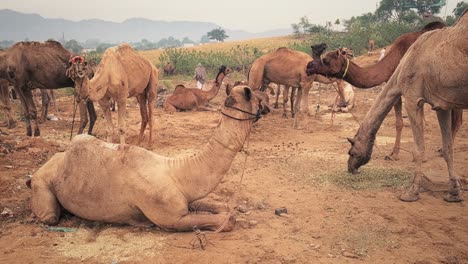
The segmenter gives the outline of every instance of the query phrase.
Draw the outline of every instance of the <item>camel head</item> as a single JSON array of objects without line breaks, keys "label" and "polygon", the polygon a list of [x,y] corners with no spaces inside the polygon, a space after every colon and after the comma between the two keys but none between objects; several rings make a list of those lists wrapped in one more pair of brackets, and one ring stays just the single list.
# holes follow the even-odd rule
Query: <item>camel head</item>
[{"label": "camel head", "polygon": [[344,78],[347,72],[347,67],[349,67],[350,49],[342,48],[329,52],[322,57],[319,53],[325,50],[318,48],[316,44],[315,46],[312,46],[312,51],[314,60],[309,62],[307,65],[306,71],[307,75],[318,74],[323,75],[327,77]]},{"label": "camel head", "polygon": [[88,64],[83,57],[79,56],[73,56],[69,61],[69,66],[66,73],[68,77],[72,79],[75,83],[75,91],[76,89],[78,95],[82,98],[86,98],[89,96],[89,92],[85,90],[83,86],[82,88],[83,78],[88,75],[89,71],[88,68]]},{"label": "camel head", "polygon": [[375,138],[371,140],[367,139],[362,139],[358,137],[359,132],[353,139],[347,138],[351,145],[351,147],[347,154],[349,155],[348,162],[348,172],[354,174],[358,173],[358,168],[368,163],[371,157],[374,142]]},{"label": "camel head", "polygon": [[[218,76],[219,78],[220,74],[224,74],[223,78],[232,72],[232,69],[223,65],[219,68],[216,78],[215,77],[215,81],[217,86],[220,86],[220,83],[218,83],[219,81]],[[221,80],[222,82],[222,79]]]},{"label": "camel head", "polygon": [[270,110],[267,100],[263,96],[252,91],[249,86],[243,85],[238,85],[229,90],[228,96],[225,100],[223,109],[222,114],[227,117],[240,121],[244,121],[253,120],[255,123],[263,115],[269,114]]}]

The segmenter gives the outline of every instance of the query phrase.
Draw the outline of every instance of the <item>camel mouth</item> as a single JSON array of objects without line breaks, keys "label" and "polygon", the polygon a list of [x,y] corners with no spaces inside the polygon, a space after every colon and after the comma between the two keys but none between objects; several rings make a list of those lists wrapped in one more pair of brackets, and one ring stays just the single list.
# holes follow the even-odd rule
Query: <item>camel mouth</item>
[{"label": "camel mouth", "polygon": [[85,74],[85,72],[84,71],[81,71],[77,72],[77,77],[82,78],[84,78]]}]

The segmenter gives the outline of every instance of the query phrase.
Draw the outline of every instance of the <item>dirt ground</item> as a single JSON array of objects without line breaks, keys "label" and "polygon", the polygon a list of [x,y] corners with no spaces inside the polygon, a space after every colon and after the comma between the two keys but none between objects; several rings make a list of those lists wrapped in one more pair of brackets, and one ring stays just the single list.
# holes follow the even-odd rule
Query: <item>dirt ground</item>
[{"label": "dirt ground", "polygon": [[[58,99],[60,120],[47,122],[41,126],[42,137],[29,139],[25,135],[25,126],[22,121],[13,130],[1,129],[9,134],[0,136],[0,210],[4,212],[0,219],[0,263],[421,263],[468,263],[468,211],[465,203],[446,203],[442,197],[448,186],[448,175],[445,162],[436,151],[441,145],[440,134],[435,113],[427,106],[425,135],[428,162],[423,165],[424,174],[432,181],[427,183],[419,201],[412,203],[400,202],[397,197],[408,186],[414,165],[411,152],[414,146],[408,119],[404,118],[401,159],[397,161],[386,161],[383,157],[391,152],[395,135],[393,111],[387,117],[379,131],[372,159],[356,177],[347,174],[347,152],[350,146],[345,137],[353,137],[378,92],[378,87],[367,90],[356,89],[356,108],[350,113],[337,113],[332,124],[327,105],[333,102],[335,95],[334,89],[325,89],[320,94],[315,90],[309,93],[311,116],[302,116],[300,129],[292,129],[293,119],[282,119],[282,110],[276,109],[256,123],[244,148],[236,157],[231,168],[211,197],[238,207],[235,211],[238,222],[234,230],[227,233],[204,232],[208,243],[204,250],[197,248],[192,249],[191,242],[196,236],[192,233],[170,233],[159,229],[112,225],[82,220],[70,215],[64,216],[59,225],[69,232],[57,232],[30,220],[29,198],[31,193],[24,184],[26,176],[33,173],[55,153],[64,150],[69,142],[72,113],[72,98],[64,95]],[[221,116],[219,112],[181,112],[170,115],[158,108],[155,115],[156,125],[154,142],[142,146],[162,155],[173,156],[193,153],[206,143]],[[468,179],[468,125],[463,125],[455,144],[455,172],[462,177]],[[136,144],[140,120],[138,106],[129,104],[127,143]],[[99,110],[100,115],[95,130],[98,138],[105,139],[105,123]],[[221,90],[213,103],[220,107],[226,96]],[[275,209],[286,206],[288,215],[275,216]],[[319,102],[321,107],[317,115],[315,109]]]}]

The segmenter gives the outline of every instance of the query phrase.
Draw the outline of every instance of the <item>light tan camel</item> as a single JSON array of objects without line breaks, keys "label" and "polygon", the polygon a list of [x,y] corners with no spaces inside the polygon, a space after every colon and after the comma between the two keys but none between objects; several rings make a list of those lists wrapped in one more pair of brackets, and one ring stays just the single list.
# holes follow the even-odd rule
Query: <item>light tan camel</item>
[{"label": "light tan camel", "polygon": [[351,84],[348,83],[341,79],[336,80],[337,86],[337,94],[335,98],[334,104],[332,106],[332,111],[335,112],[348,112],[354,108],[355,104],[355,95],[354,90]]},{"label": "light tan camel", "polygon": [[[299,111],[299,105],[297,102],[300,102],[301,108],[305,113],[308,113],[308,94],[312,86],[313,81],[316,81],[327,84],[331,83],[334,81],[323,76],[317,75],[307,75],[305,71],[307,64],[312,58],[311,56],[305,53],[282,47],[273,52],[262,56],[254,61],[250,69],[248,76],[248,82],[250,87],[254,90],[260,90],[264,91],[267,85],[271,82],[282,85],[299,88],[294,109],[295,114]],[[295,115],[294,128],[297,128],[298,124],[297,119],[297,115]]]},{"label": "light tan camel", "polygon": [[453,27],[445,28],[428,32],[419,37],[409,49],[392,76],[368,112],[354,138],[349,140],[352,145],[349,151],[348,170],[355,174],[358,168],[367,163],[370,159],[377,132],[385,117],[402,95],[406,101],[406,107],[413,131],[413,137],[416,144],[416,159],[417,165],[412,185],[409,190],[399,197],[404,201],[415,201],[419,199],[419,193],[422,176],[421,168],[424,149],[424,126],[422,110],[425,103],[430,104],[437,114],[442,135],[443,149],[443,157],[447,163],[450,182],[449,193],[443,198],[447,201],[452,202],[462,201],[459,177],[455,175],[453,163],[453,149],[451,113],[454,109],[468,109],[468,33],[468,16],[466,11]]},{"label": "light tan camel", "polygon": [[209,141],[197,154],[172,158],[161,156],[136,146],[107,143],[88,135],[75,136],[66,152],[56,154],[34,174],[29,184],[32,188],[31,207],[33,213],[42,223],[54,225],[59,222],[61,207],[80,217],[91,220],[112,223],[139,225],[147,225],[154,224],[166,230],[181,231],[191,231],[195,226],[202,229],[229,231],[233,229],[236,219],[228,213],[229,209],[227,204],[206,201],[205,197],[214,190],[230,167],[233,160],[243,145],[251,130],[253,123],[263,114],[268,113],[269,109],[247,86],[235,86],[225,101],[220,122]]},{"label": "light tan camel", "polygon": [[94,102],[98,101],[104,113],[107,123],[107,141],[112,142],[114,127],[111,116],[110,103],[111,98],[117,103],[118,109],[118,125],[121,145],[125,143],[125,135],[126,123],[125,119],[126,111],[126,102],[128,97],[136,97],[140,106],[140,110],[142,121],[137,145],[141,144],[146,126],[149,123],[149,144],[152,140],[153,120],[152,114],[156,95],[156,88],[158,81],[158,70],[153,66],[151,62],[141,56],[129,44],[122,44],[116,47],[108,48],[103,55],[102,59],[98,66],[94,77],[90,80],[86,74],[87,70],[87,63],[82,59],[76,59],[70,71],[70,75],[75,83],[75,87],[78,91],[79,96],[85,100],[89,97]]},{"label": "light tan camel", "polygon": [[368,42],[368,56],[372,56],[375,48],[375,44],[374,40],[370,39]]},{"label": "light tan camel", "polygon": [[[385,57],[378,63],[364,68],[359,66],[345,56],[341,50],[333,51],[328,53],[320,60],[320,56],[327,47],[321,44],[312,46],[312,51],[314,59],[307,66],[307,74],[319,74],[343,79],[358,88],[371,88],[386,82],[390,78],[408,49],[422,34],[429,31],[446,27],[442,22],[431,22],[425,26],[422,30],[415,32],[403,34],[394,41]],[[388,160],[398,160],[399,158],[401,135],[403,127],[402,108],[402,101],[398,100],[394,107],[396,122],[396,136],[394,146],[392,152],[384,158]],[[452,120],[453,124],[452,126],[454,138],[462,123],[462,110],[454,110]]]},{"label": "light tan camel", "polygon": [[174,90],[173,94],[167,97],[164,103],[164,111],[171,113],[175,112],[179,110],[185,111],[190,110],[200,111],[215,110],[209,106],[209,101],[215,98],[218,93],[222,83],[225,76],[231,73],[233,71],[231,69],[223,65],[219,69],[218,73],[212,86],[210,90],[206,91],[196,88],[187,88],[182,85],[178,85]]}]

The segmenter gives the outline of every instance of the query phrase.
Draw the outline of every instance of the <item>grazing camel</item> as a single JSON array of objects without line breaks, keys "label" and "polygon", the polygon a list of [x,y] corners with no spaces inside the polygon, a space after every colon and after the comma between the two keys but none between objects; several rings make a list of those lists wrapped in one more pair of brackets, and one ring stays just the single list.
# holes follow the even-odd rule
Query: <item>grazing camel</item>
[{"label": "grazing camel", "polygon": [[374,51],[375,45],[375,44],[374,40],[370,39],[368,42],[368,56],[372,56]]},{"label": "grazing camel", "polygon": [[[73,87],[74,83],[66,74],[66,67],[73,54],[64,48],[59,42],[53,41],[48,41],[44,42],[21,42],[17,43],[5,51],[6,70],[1,69],[2,64],[0,61],[0,76],[5,71],[9,80],[13,85],[16,92],[20,99],[26,120],[27,136],[33,136],[31,121],[34,123],[34,136],[40,136],[40,131],[37,118],[37,112],[31,91],[33,88],[48,89],[57,89],[67,87]],[[86,105],[80,106],[80,112],[86,116],[86,107],[91,116],[94,112],[94,107],[91,103]],[[88,133],[91,133],[96,117],[92,116]],[[83,125],[84,120],[82,118],[80,127],[84,127],[86,124]]]},{"label": "grazing camel", "polygon": [[246,86],[235,86],[225,101],[220,121],[208,143],[195,155],[170,158],[161,156],[136,146],[107,143],[87,135],[75,136],[66,152],[56,154],[34,174],[29,183],[32,189],[31,210],[40,222],[50,225],[58,224],[61,207],[82,218],[111,223],[137,225],[149,225],[154,224],[165,230],[180,231],[191,231],[195,226],[201,229],[231,231],[235,224],[235,218],[228,213],[229,209],[227,203],[211,202],[204,198],[219,184],[250,133],[253,123],[270,109]]},{"label": "grazing camel", "polygon": [[[445,27],[444,23],[436,22],[428,23],[421,31],[408,33],[402,35],[395,40],[386,56],[378,63],[368,67],[362,68],[344,56],[340,50],[329,52],[321,59],[319,58],[327,46],[322,44],[312,46],[312,52],[315,59],[307,65],[307,74],[320,74],[332,77],[341,78],[358,88],[371,88],[386,82],[390,78],[408,49],[422,34],[429,31]],[[396,138],[392,152],[385,157],[389,160],[398,160],[399,158],[401,135],[403,127],[402,108],[402,101],[398,100],[394,107],[396,122]],[[462,123],[462,111],[458,110],[453,110],[452,124],[453,134],[455,135]]]},{"label": "grazing camel", "polygon": [[[323,76],[317,75],[308,75],[305,73],[306,65],[312,58],[311,56],[305,53],[282,47],[271,53],[262,56],[254,61],[248,74],[248,82],[250,87],[254,90],[260,90],[264,91],[267,85],[271,82],[282,85],[298,88],[296,102],[300,102],[302,110],[306,113],[308,112],[308,94],[312,86],[313,81],[316,81],[327,84],[331,83],[334,81]],[[294,113],[299,112],[299,103],[294,106]],[[297,115],[295,115],[294,127],[297,128]]]},{"label": "grazing camel", "polygon": [[222,82],[226,75],[230,74],[232,70],[224,65],[220,67],[214,83],[209,91],[205,91],[197,88],[187,88],[182,85],[178,85],[174,90],[173,94],[167,97],[164,103],[164,109],[166,112],[173,113],[177,111],[185,111],[189,110],[202,111],[213,110],[209,105],[209,101],[216,97],[218,93],[221,86]]},{"label": "grazing camel", "polygon": [[156,96],[156,88],[158,81],[158,70],[152,65],[150,61],[144,58],[140,55],[128,44],[124,44],[107,49],[103,55],[101,61],[97,67],[94,77],[90,80],[86,74],[87,68],[87,64],[83,57],[75,57],[69,72],[70,76],[74,80],[76,88],[80,97],[85,100],[90,99],[94,102],[98,101],[104,113],[107,123],[107,141],[112,142],[114,127],[111,116],[110,103],[111,98],[117,103],[118,109],[118,125],[121,145],[125,143],[125,137],[126,121],[125,121],[127,97],[136,97],[140,106],[140,112],[142,120],[138,142],[138,146],[142,141],[147,124],[149,125],[149,144],[152,140],[153,120],[153,109]]},{"label": "grazing camel", "polygon": [[463,200],[461,195],[460,178],[454,173],[453,158],[453,149],[451,113],[454,109],[468,109],[468,33],[468,16],[466,10],[454,26],[428,32],[419,37],[408,50],[394,73],[377,98],[368,112],[354,138],[349,140],[352,146],[349,151],[348,170],[352,173],[356,173],[358,168],[370,160],[377,132],[385,117],[397,101],[403,96],[406,101],[406,107],[413,131],[413,137],[416,144],[416,159],[417,163],[412,185],[407,192],[401,195],[400,199],[404,201],[415,201],[419,199],[419,194],[422,177],[421,166],[425,146],[424,141],[424,128],[422,110],[425,103],[430,104],[437,113],[438,120],[442,135],[443,149],[442,153],[447,164],[450,181],[449,192],[444,198],[447,202],[458,202]]}]

